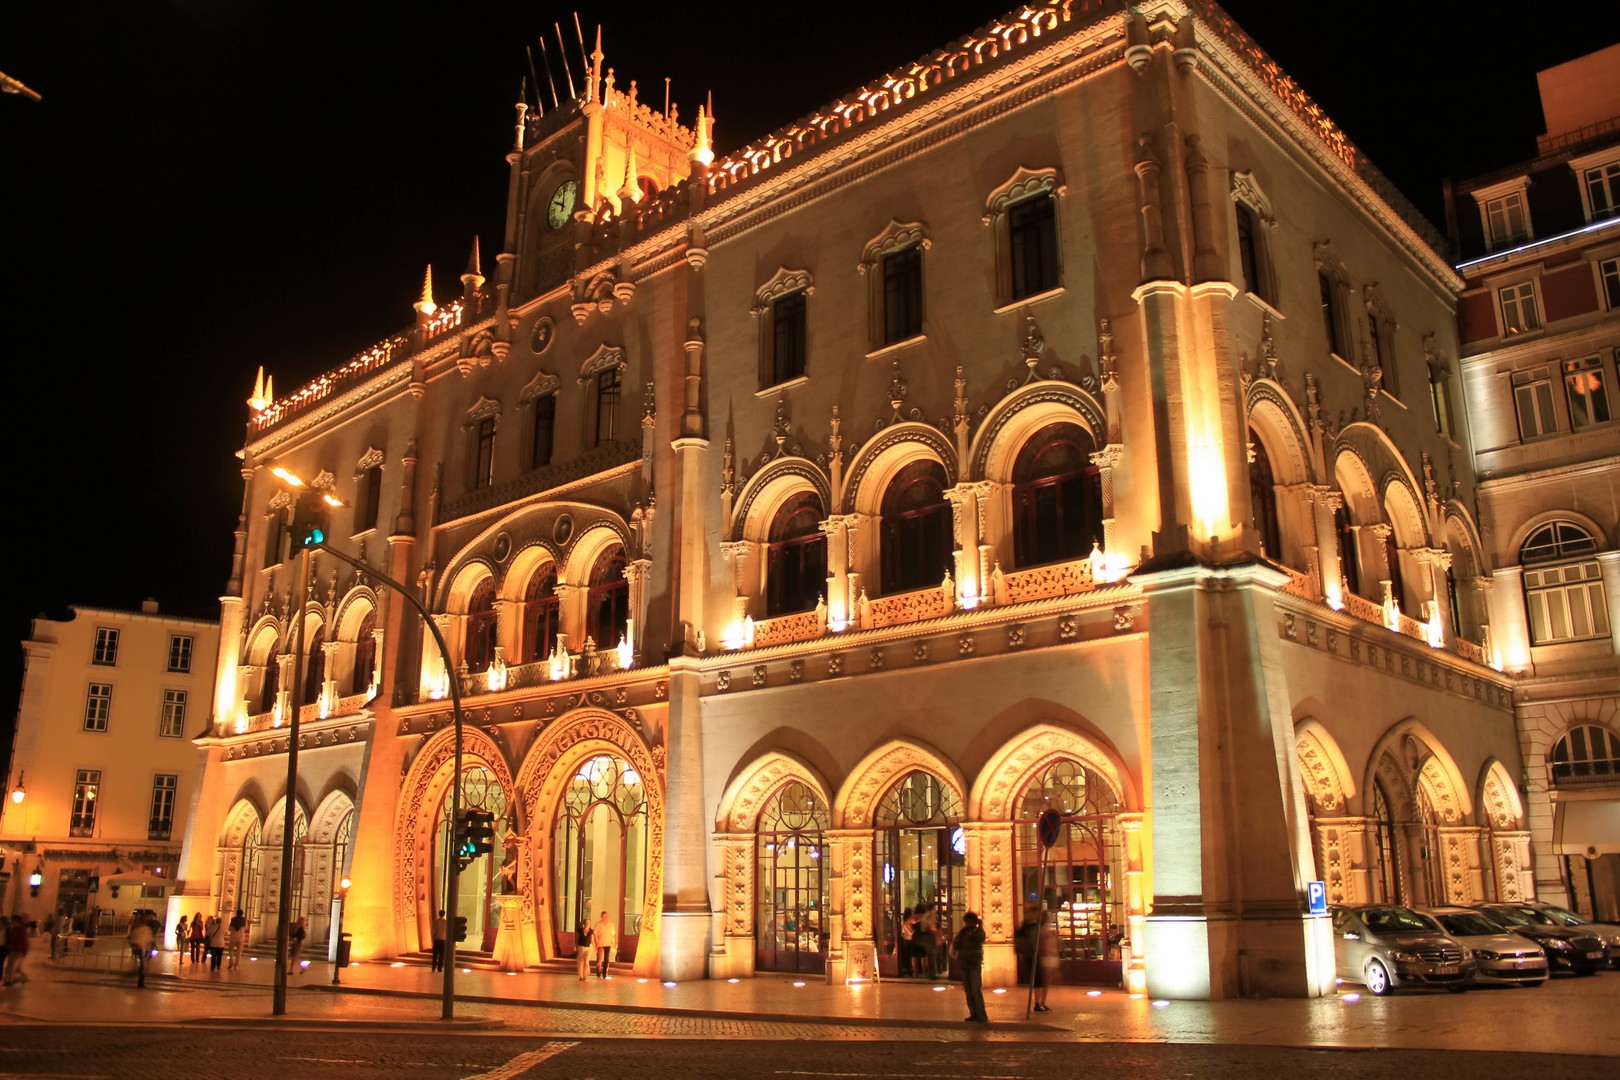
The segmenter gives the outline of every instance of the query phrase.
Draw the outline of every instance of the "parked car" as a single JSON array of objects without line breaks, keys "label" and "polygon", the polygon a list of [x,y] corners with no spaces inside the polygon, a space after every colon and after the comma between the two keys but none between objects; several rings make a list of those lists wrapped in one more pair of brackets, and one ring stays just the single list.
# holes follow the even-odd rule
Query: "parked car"
[{"label": "parked car", "polygon": [[1530,939],[1542,946],[1548,958],[1550,971],[1566,970],[1579,975],[1592,975],[1602,964],[1605,956],[1602,941],[1592,934],[1557,924],[1521,903],[1495,903],[1475,906],[1477,910],[1516,934]]},{"label": "parked car", "polygon": [[1603,941],[1609,965],[1620,970],[1620,925],[1592,920],[1570,910],[1540,901],[1522,901],[1519,906],[1531,909],[1556,924],[1591,934]]},{"label": "parked car", "polygon": [[1415,908],[1418,913],[1435,922],[1442,931],[1472,951],[1477,965],[1477,976],[1481,981],[1490,980],[1537,987],[1545,982],[1549,973],[1549,964],[1545,950],[1534,941],[1511,932],[1482,912],[1459,907]]},{"label": "parked car", "polygon": [[1362,983],[1376,995],[1387,995],[1397,988],[1411,985],[1440,986],[1454,992],[1464,992],[1476,979],[1476,963],[1469,949],[1438,929],[1436,924],[1408,908],[1391,905],[1334,906],[1331,911],[1335,935],[1336,966],[1339,977]]}]

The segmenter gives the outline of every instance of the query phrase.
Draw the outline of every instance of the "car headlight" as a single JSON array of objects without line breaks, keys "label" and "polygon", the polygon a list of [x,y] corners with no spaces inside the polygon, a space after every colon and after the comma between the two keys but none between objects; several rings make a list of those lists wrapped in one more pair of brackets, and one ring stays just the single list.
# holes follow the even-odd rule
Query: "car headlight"
[{"label": "car headlight", "polygon": [[1467,961],[1472,959],[1477,955],[1486,955],[1484,954],[1478,954],[1466,947],[1462,947],[1462,960]]},{"label": "car headlight", "polygon": [[1414,953],[1398,951],[1391,951],[1390,956],[1394,961],[1406,963],[1414,963],[1420,960],[1420,956]]},{"label": "car headlight", "polygon": [[1556,950],[1565,951],[1569,950],[1571,947],[1568,941],[1560,938],[1550,938],[1542,940],[1544,947],[1551,948]]},{"label": "car headlight", "polygon": [[[1496,960],[1501,958],[1498,953],[1488,950],[1475,950],[1473,954],[1476,958],[1484,960]],[[1465,953],[1465,959],[1467,954]]]}]

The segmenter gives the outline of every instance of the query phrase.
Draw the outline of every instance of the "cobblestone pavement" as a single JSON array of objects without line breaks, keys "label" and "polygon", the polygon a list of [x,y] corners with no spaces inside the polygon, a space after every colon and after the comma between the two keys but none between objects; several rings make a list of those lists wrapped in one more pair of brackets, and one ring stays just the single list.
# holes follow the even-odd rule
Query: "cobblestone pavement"
[{"label": "cobblestone pavement", "polygon": [[1037,1045],[988,1042],[948,1043],[915,1041],[795,1044],[789,1053],[779,1041],[711,1040],[658,1043],[613,1039],[575,1040],[494,1035],[96,1027],[61,1026],[0,1029],[0,1076],[64,1080],[165,1080],[178,1076],[204,1076],[219,1080],[423,1078],[427,1080],[620,1080],[643,1077],[674,1080],[755,1077],[777,1080],[966,1080],[1096,1080],[1201,1077],[1210,1080],[1248,1080],[1256,1076],[1308,1076],[1315,1080],[1378,1080],[1402,1074],[1436,1080],[1533,1077],[1537,1080],[1611,1080],[1613,1059],[1571,1056],[1391,1050],[1355,1053],[1288,1048],[1155,1045]]},{"label": "cobblestone pavement", "polygon": [[[988,995],[992,1026],[976,1030],[965,1025],[958,987],[905,981],[855,988],[781,977],[697,981],[677,986],[623,976],[605,982],[540,971],[513,975],[477,970],[458,974],[456,1021],[503,1027],[506,1033],[532,1037],[859,1042],[934,1040],[948,1044],[1165,1043],[1240,1046],[1484,1050],[1620,1057],[1620,973],[1554,979],[1542,988],[1480,988],[1465,995],[1419,992],[1378,999],[1352,986],[1324,999],[1208,1002],[1135,1000],[1116,990],[1095,992],[1076,987],[1053,988],[1051,1012],[1026,1023],[1022,992]],[[147,990],[135,990],[131,976],[113,971],[58,967],[44,961],[32,963],[33,981],[0,991],[0,1033],[9,1025],[92,1023],[133,1025],[284,1026],[441,1030],[438,976],[422,968],[367,964],[345,970],[340,988],[329,984],[331,969],[317,964],[292,983],[287,1017],[271,1018],[270,964],[245,965],[240,972],[163,971],[150,977]]]}]

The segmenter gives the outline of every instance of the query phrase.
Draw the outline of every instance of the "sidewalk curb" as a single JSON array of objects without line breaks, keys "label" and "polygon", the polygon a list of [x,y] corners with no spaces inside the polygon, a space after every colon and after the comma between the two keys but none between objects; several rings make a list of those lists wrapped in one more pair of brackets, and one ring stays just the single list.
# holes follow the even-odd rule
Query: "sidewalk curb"
[{"label": "sidewalk curb", "polygon": [[377,1020],[329,1018],[304,1018],[289,1016],[275,1017],[201,1017],[185,1021],[186,1026],[245,1027],[272,1029],[311,1027],[350,1030],[376,1030],[380,1031],[406,1029],[439,1031],[454,1030],[489,1031],[506,1029],[506,1022],[496,1019],[483,1019],[421,1020],[417,1019]]},{"label": "sidewalk curb", "polygon": [[[710,1010],[688,1008],[462,995],[455,997],[458,1002],[508,1007],[552,1008],[561,1010],[608,1011],[637,1015],[786,1023],[801,1023],[886,1028],[913,1028],[921,1030],[935,1030],[953,1023],[949,1018],[937,1019],[832,1016],[817,1014],[774,1013]],[[430,1000],[440,1000],[441,994],[370,987],[311,987],[302,987],[303,991]],[[993,1030],[1062,1033],[1070,1030],[1061,1026],[1028,1021],[1005,1021],[992,1024]]]}]

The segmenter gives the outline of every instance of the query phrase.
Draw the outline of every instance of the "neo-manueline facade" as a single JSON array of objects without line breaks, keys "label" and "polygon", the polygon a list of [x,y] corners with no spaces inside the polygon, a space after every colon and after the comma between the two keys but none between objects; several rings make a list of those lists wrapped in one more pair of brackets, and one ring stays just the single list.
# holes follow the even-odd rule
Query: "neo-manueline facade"
[{"label": "neo-manueline facade", "polygon": [[[448,306],[424,289],[415,326],[286,398],[255,394],[204,782],[184,861],[180,904],[249,909],[274,932],[290,710],[302,710],[293,901],[322,936],[341,874],[353,879],[343,920],[360,958],[421,951],[448,882],[472,920],[469,945],[511,969],[572,955],[575,927],[605,911],[620,924],[619,961],[676,980],[794,969],[844,979],[896,974],[898,924],[920,904],[953,930],[968,909],[985,917],[989,980],[1012,981],[1014,933],[1031,902],[1053,911],[1067,976],[1182,997],[1325,993],[1334,978],[1327,924],[1307,909],[1307,883],[1322,880],[1332,900],[1464,901],[1533,892],[1509,683],[1494,669],[1468,432],[1450,403],[1458,280],[1419,221],[1329,119],[1213,4],[1163,0],[1126,11],[1110,3],[1033,3],[726,157],[714,154],[710,119],[648,109],[594,51],[581,98],[541,118],[518,112],[506,230],[491,278],[476,255]],[[304,596],[282,530],[290,497],[274,465],[342,498],[332,542],[418,590],[451,647],[443,659],[408,608],[370,578],[317,554]],[[462,873],[447,869],[452,680],[465,698],[463,800],[497,815],[503,842]],[[1048,851],[1034,825],[1051,808],[1066,822]]]}]

